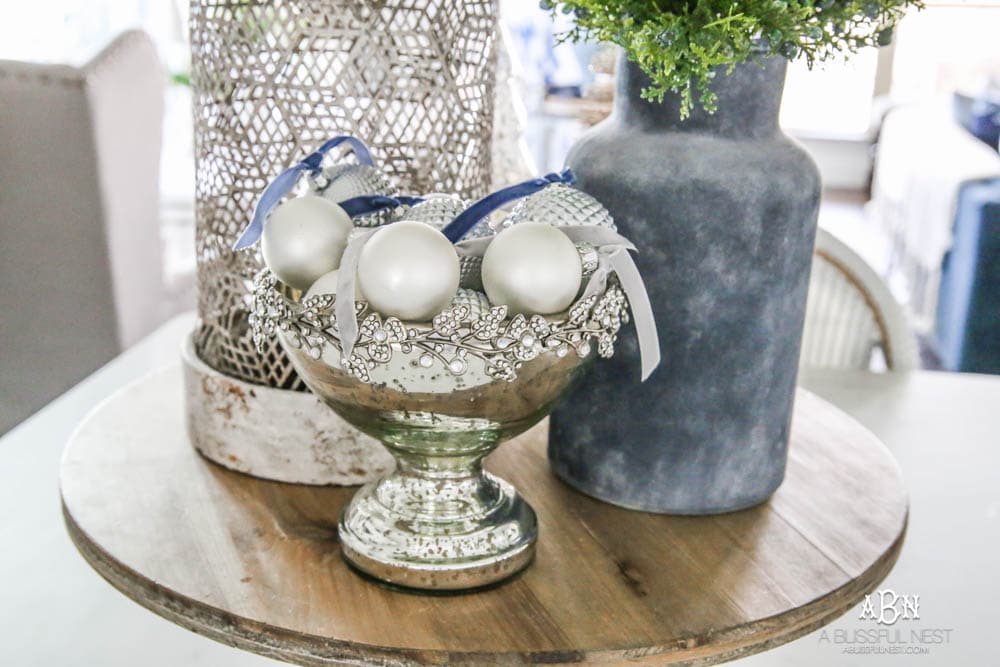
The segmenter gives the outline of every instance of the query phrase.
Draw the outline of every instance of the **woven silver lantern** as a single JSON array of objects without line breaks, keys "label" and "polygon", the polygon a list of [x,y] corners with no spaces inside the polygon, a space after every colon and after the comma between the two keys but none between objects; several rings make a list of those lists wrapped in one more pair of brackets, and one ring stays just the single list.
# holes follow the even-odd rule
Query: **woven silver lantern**
[{"label": "woven silver lantern", "polygon": [[[271,178],[333,135],[352,134],[367,142],[377,162],[402,193],[451,192],[467,199],[483,196],[491,187],[495,71],[496,12],[493,0],[281,0],[253,4],[242,0],[192,0],[190,18],[197,182],[196,235],[199,322],[187,354],[189,417],[193,442],[205,455],[227,466],[266,477],[317,483],[360,483],[388,463],[381,447],[341,425],[313,419],[313,411],[328,413],[304,388],[283,351],[272,341],[261,354],[254,348],[248,325],[249,290],[262,262],[258,250],[232,251],[233,243],[249,220],[257,197]],[[353,460],[353,466],[315,466],[334,459]],[[216,405],[220,398],[240,397],[235,408]],[[271,389],[295,391],[274,399]],[[224,388],[210,393],[205,386]]]}]

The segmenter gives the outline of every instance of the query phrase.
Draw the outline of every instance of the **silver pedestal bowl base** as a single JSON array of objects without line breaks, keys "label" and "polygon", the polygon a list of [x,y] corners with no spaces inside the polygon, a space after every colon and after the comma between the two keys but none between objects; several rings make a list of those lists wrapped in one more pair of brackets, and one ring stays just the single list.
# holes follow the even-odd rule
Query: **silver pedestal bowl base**
[{"label": "silver pedestal bowl base", "polygon": [[[400,586],[429,590],[460,590],[486,586],[508,578],[528,565],[534,556],[537,528],[535,513],[510,484],[485,472],[480,476],[427,482],[403,471],[361,488],[344,512],[338,525],[343,557],[356,568],[378,579]],[[431,498],[423,492],[436,485],[441,491]]]},{"label": "silver pedestal bowl base", "polygon": [[457,590],[481,587],[511,576],[532,561],[537,533],[536,515],[508,483],[483,472],[481,460],[501,443],[527,430],[545,417],[597,353],[609,356],[619,327],[626,318],[624,295],[613,285],[603,293],[580,300],[560,317],[508,315],[506,307],[490,307],[484,295],[461,294],[430,323],[405,323],[369,312],[366,303],[355,304],[358,334],[348,358],[344,358],[331,294],[294,301],[269,273],[257,276],[252,321],[258,339],[276,334],[305,385],[348,423],[382,443],[397,462],[396,472],[361,489],[345,510],[338,527],[343,556],[359,570],[393,584],[420,589]]},{"label": "silver pedestal bowl base", "polygon": [[[360,489],[345,509],[338,528],[344,558],[358,570],[392,584],[426,590],[458,590],[482,587],[509,577],[531,562],[538,527],[534,512],[509,483],[482,471],[482,459],[504,440],[522,433],[547,415],[556,400],[585,367],[587,359],[574,354],[544,353],[522,364],[515,381],[495,380],[478,371],[466,376],[452,376],[448,371],[428,370],[398,354],[400,365],[387,381],[368,384],[331,364],[329,348],[324,350],[328,359],[317,359],[289,344],[289,356],[310,388],[348,422],[382,442],[397,461],[397,471]],[[288,344],[285,333],[278,336]]]}]

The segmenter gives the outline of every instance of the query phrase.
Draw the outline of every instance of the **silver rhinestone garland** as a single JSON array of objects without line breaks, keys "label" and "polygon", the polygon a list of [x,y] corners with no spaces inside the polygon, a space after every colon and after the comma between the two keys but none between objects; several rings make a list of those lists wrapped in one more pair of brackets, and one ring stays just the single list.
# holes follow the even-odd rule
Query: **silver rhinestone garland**
[{"label": "silver rhinestone garland", "polygon": [[502,229],[524,222],[538,222],[558,226],[599,225],[617,232],[616,226],[608,210],[597,200],[578,189],[563,183],[558,183],[549,186],[542,190],[519,201],[501,224]]},{"label": "silver rhinestone garland", "polygon": [[576,248],[581,260],[583,280],[585,280],[596,271],[599,265],[599,254],[597,249],[594,245],[585,242],[575,243]]},{"label": "silver rhinestone garland", "polygon": [[[563,356],[572,352],[584,358],[591,353],[595,342],[599,356],[612,357],[619,328],[628,321],[627,301],[621,289],[613,281],[604,293],[580,300],[569,309],[567,319],[551,321],[540,315],[507,317],[507,306],[489,306],[484,294],[462,289],[449,307],[434,317],[429,327],[408,325],[393,317],[385,318],[369,310],[362,301],[357,304],[359,335],[350,358],[342,360],[342,370],[364,382],[371,382],[371,370],[391,360],[395,350],[405,354],[417,353],[417,363],[428,368],[438,363],[455,375],[465,374],[470,357],[482,360],[488,377],[513,382],[521,365],[544,352]],[[322,359],[324,346],[331,345],[340,350],[334,311],[335,295],[310,296],[299,303],[288,300],[278,289],[276,278],[266,269],[255,278],[250,321],[255,344],[260,348],[280,328],[292,345],[302,348],[315,359]]]},{"label": "silver rhinestone garland", "polygon": [[447,308],[452,309],[460,306],[469,307],[469,318],[477,318],[481,316],[492,307],[486,294],[481,291],[472,289],[460,288]]}]

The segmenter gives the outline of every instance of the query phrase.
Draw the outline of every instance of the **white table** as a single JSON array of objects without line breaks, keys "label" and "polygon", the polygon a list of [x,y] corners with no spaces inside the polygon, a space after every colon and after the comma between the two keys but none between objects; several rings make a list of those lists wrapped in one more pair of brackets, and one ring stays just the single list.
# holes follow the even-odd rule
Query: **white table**
[{"label": "white table", "polygon": [[[926,644],[929,655],[845,655],[835,633],[878,630],[874,621],[857,619],[860,607],[826,627],[828,642],[817,633],[742,662],[746,665],[996,665],[996,651],[990,640],[998,616],[1000,539],[1000,378],[921,372],[904,375],[877,375],[855,372],[821,372],[803,378],[804,385],[847,410],[879,435],[896,454],[911,490],[910,528],[899,563],[882,587],[920,597],[920,621],[899,621],[887,630],[909,639],[911,630],[949,630],[948,643]],[[89,410],[111,392],[157,368],[178,362],[179,344],[194,322],[190,315],[172,321],[0,439],[0,623],[0,663],[13,665],[194,666],[261,665],[278,663],[215,643],[182,629],[139,607],[106,584],[77,554],[63,528],[56,477],[61,451],[71,432]],[[945,639],[943,631],[926,635]]]}]

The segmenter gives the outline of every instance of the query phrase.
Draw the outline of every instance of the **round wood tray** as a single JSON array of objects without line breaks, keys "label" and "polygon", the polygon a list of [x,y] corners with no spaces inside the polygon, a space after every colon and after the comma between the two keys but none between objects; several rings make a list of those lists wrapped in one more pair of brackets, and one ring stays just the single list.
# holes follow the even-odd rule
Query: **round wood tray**
[{"label": "round wood tray", "polygon": [[898,466],[881,442],[850,418],[811,394],[799,391],[786,481],[768,503],[749,510],[711,517],[662,516],[620,509],[576,493],[549,473],[541,427],[503,446],[488,460],[487,467],[515,484],[539,514],[540,534],[536,560],[522,575],[490,590],[437,597],[390,589],[357,575],[341,561],[336,533],[337,514],[355,489],[300,486],[256,479],[211,464],[194,452],[185,433],[180,370],[172,368],[138,381],[102,403],[77,430],[65,453],[60,476],[64,511],[71,538],[91,565],[118,589],[152,611],[201,634],[247,650],[305,665],[343,663],[570,662],[619,660],[708,664],[759,651],[802,635],[844,613],[888,574],[900,550],[907,519],[907,500]]}]

